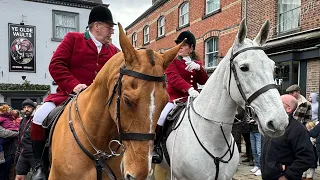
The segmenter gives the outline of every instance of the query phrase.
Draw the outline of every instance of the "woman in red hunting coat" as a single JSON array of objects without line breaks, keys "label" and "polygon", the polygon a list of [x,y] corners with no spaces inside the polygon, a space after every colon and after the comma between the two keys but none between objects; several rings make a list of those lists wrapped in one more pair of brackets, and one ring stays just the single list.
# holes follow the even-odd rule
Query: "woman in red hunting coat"
[{"label": "woman in red hunting coat", "polygon": [[182,45],[178,53],[178,55],[168,67],[165,72],[168,81],[167,90],[170,97],[170,101],[166,105],[161,114],[156,128],[156,136],[153,159],[153,163],[161,163],[163,158],[162,155],[162,151],[160,146],[160,142],[162,137],[162,127],[170,110],[174,107],[173,100],[180,98],[185,102],[188,96],[195,97],[199,96],[198,88],[197,84],[204,85],[208,78],[208,76],[206,72],[202,66],[202,64],[195,52],[196,40],[193,34],[189,31],[183,31],[178,37],[175,41],[178,44],[186,38],[186,44]]},{"label": "woman in red hunting coat", "polygon": [[111,36],[114,32],[113,26],[116,25],[113,21],[112,15],[109,9],[104,6],[95,6],[90,13],[88,24],[89,30],[84,33],[72,32],[67,34],[55,52],[50,63],[49,68],[50,73],[55,82],[59,85],[55,94],[51,94],[46,98],[45,102],[36,112],[33,119],[33,123],[31,129],[31,136],[35,158],[38,164],[33,174],[32,179],[47,179],[48,174],[47,169],[41,161],[42,154],[46,138],[44,129],[42,127],[42,123],[51,110],[66,100],[71,93],[78,93],[81,89],[85,88],[91,84],[99,71],[110,58],[118,52],[118,49],[110,43]]}]

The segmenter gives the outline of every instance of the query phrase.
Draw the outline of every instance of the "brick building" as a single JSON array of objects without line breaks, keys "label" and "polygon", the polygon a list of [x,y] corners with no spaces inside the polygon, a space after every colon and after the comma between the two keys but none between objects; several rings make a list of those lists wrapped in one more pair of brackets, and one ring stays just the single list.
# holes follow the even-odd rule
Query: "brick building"
[{"label": "brick building", "polygon": [[247,6],[246,15],[249,32],[248,36],[252,38],[258,32],[260,27],[266,19],[270,19],[271,23],[271,33],[268,41],[264,48],[269,57],[275,61],[277,66],[277,72],[276,77],[282,81],[281,87],[282,91],[292,84],[299,84],[302,89],[302,94],[308,94],[311,92],[319,92],[320,55],[320,0],[246,0]]},{"label": "brick building", "polygon": [[189,30],[195,34],[197,41],[197,45],[196,50],[204,60],[206,69],[210,72],[216,67],[220,57],[224,56],[232,44],[238,29],[241,19],[246,17],[248,28],[248,37],[252,39],[256,36],[262,24],[268,19],[271,21],[271,29],[269,39],[264,48],[269,57],[275,61],[277,66],[275,77],[279,86],[279,90],[283,93],[286,88],[292,84],[300,84],[303,95],[319,91],[320,49],[320,0],[196,0],[153,0],[153,5],[144,13],[126,28],[127,34],[135,47],[145,47],[160,51],[165,50],[174,46],[174,40],[183,30]]},{"label": "brick building", "polygon": [[232,44],[242,18],[242,0],[157,0],[153,0],[153,5],[132,23],[126,28],[128,37],[132,40],[132,44],[136,47],[143,47],[150,48],[157,51],[162,51],[170,48],[175,45],[174,41],[182,31],[189,30],[194,34],[197,40],[196,50],[205,62],[205,68],[209,71],[214,70],[218,63],[219,59],[225,55]]}]

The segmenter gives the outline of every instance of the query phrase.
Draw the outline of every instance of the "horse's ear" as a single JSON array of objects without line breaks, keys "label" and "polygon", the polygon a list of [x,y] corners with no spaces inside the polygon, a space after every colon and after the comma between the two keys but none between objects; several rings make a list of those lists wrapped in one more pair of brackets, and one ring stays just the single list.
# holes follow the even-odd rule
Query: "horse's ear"
[{"label": "horse's ear", "polygon": [[237,46],[243,43],[243,42],[247,35],[247,29],[246,20],[245,18],[241,21],[239,30],[235,40],[235,45],[237,45]]},{"label": "horse's ear", "polygon": [[254,40],[255,41],[261,46],[264,44],[265,44],[265,43],[267,39],[269,34],[270,24],[269,20],[267,20],[261,28],[259,32]]},{"label": "horse's ear", "polygon": [[164,69],[166,69],[172,61],[173,61],[177,54],[181,46],[185,43],[186,39],[184,39],[181,43],[172,48],[164,53],[162,56],[162,57],[164,61],[163,65]]},{"label": "horse's ear", "polygon": [[131,44],[130,41],[126,35],[121,24],[119,23],[118,22],[119,32],[119,37],[120,45],[124,55],[125,59],[126,66],[131,66],[134,61],[135,60],[137,59],[136,54],[136,52],[134,48]]}]

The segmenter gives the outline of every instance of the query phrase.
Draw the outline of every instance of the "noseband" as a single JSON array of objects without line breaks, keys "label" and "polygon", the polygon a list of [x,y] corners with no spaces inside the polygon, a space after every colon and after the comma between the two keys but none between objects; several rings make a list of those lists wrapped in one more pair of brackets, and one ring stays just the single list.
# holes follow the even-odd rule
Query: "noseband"
[{"label": "noseband", "polygon": [[276,84],[269,84],[259,89],[255,92],[247,99],[243,90],[237,74],[237,72],[233,61],[239,54],[249,50],[262,50],[262,48],[257,46],[255,46],[251,47],[245,48],[239,51],[234,54],[232,53],[230,60],[230,66],[229,85],[229,96],[230,94],[231,75],[231,72],[233,72],[234,78],[237,85],[239,91],[241,95],[245,102],[245,110],[246,114],[249,118],[254,120],[255,118],[255,112],[254,108],[250,105],[258,96],[271,89],[277,89],[277,88]]},{"label": "noseband", "polygon": [[[77,103],[77,100],[79,93],[71,100],[69,108],[69,126],[76,141],[78,145],[87,156],[94,161],[96,169],[97,175],[97,180],[102,180],[102,170],[109,178],[113,180],[117,180],[117,177],[108,164],[105,164],[105,160],[109,159],[116,156],[122,156],[125,150],[125,147],[122,141],[125,140],[144,141],[155,140],[155,133],[142,133],[132,132],[128,133],[123,131],[120,118],[120,101],[122,86],[122,77],[125,75],[129,76],[148,81],[161,82],[165,82],[166,79],[164,75],[162,76],[153,76],[126,69],[125,66],[120,68],[120,74],[116,84],[113,89],[111,97],[107,101],[106,105],[110,105],[114,96],[118,89],[118,93],[116,103],[116,119],[118,126],[119,140],[113,140],[109,142],[109,148],[111,155],[95,147],[91,142],[83,125],[81,120]],[[72,103],[74,103],[77,116],[77,120],[79,121],[80,126],[86,137],[91,146],[96,152],[95,154],[91,154],[84,146],[81,142],[74,128],[71,116],[71,111]],[[114,142],[119,146],[115,150],[111,147]],[[116,152],[120,149],[120,153]]]}]

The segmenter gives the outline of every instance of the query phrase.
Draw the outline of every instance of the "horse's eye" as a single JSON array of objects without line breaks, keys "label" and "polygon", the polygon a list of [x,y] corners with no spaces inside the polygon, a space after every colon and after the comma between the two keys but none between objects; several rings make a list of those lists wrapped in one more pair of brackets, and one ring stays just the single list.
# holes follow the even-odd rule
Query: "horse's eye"
[{"label": "horse's eye", "polygon": [[128,97],[124,97],[123,99],[124,103],[128,108],[132,108],[134,105],[134,104]]},{"label": "horse's eye", "polygon": [[240,70],[244,72],[249,71],[249,66],[247,65],[240,65]]}]

